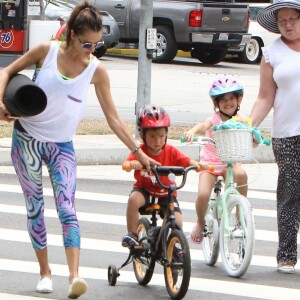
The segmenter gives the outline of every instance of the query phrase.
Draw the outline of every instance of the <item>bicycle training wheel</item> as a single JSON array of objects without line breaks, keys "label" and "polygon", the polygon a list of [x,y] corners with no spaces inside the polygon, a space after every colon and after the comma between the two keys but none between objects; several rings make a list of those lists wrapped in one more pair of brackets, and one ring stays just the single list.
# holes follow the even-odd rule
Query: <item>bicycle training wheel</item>
[{"label": "bicycle training wheel", "polygon": [[204,259],[205,259],[205,263],[210,266],[214,266],[218,259],[219,253],[219,229],[218,222],[213,216],[213,212],[211,209],[207,214],[205,218],[206,226],[206,231],[205,231],[203,240],[202,244]]},{"label": "bicycle training wheel", "polygon": [[188,289],[190,280],[191,272],[191,262],[189,246],[188,242],[184,234],[181,230],[175,230],[170,233],[167,242],[167,260],[170,263],[164,266],[164,272],[166,288],[168,293],[172,299],[182,299],[185,295]]},{"label": "bicycle training wheel", "polygon": [[228,228],[225,228],[225,218],[224,213],[221,221],[220,230],[220,248],[223,264],[226,272],[233,277],[240,277],[244,275],[250,265],[253,253],[255,240],[255,229],[254,218],[252,214],[252,210],[247,198],[241,195],[230,195],[227,205],[228,215]]},{"label": "bicycle training wheel", "polygon": [[[155,264],[155,258],[152,257],[151,251],[150,249],[134,256],[133,263],[133,265],[135,276],[139,284],[144,286],[148,284],[153,276]],[[137,228],[138,240],[147,235],[150,226],[150,222],[147,218],[143,217],[139,220],[138,230]]]},{"label": "bicycle training wheel", "polygon": [[110,265],[108,269],[108,281],[111,286],[115,286],[117,281],[117,276],[118,278],[119,274],[115,266],[114,265]]}]

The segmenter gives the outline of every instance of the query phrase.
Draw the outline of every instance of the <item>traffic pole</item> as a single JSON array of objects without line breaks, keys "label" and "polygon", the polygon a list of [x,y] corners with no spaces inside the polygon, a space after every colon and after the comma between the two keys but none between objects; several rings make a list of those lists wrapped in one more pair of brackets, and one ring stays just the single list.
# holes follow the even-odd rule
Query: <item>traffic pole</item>
[{"label": "traffic pole", "polygon": [[[137,99],[135,109],[136,117],[140,109],[140,108],[147,104],[150,104],[151,100],[151,67],[152,59],[147,57],[146,40],[146,34],[147,28],[151,28],[153,23],[153,0],[141,0],[140,20],[139,35],[139,44],[138,67],[137,94]],[[139,139],[138,129],[136,127],[136,139]]]}]

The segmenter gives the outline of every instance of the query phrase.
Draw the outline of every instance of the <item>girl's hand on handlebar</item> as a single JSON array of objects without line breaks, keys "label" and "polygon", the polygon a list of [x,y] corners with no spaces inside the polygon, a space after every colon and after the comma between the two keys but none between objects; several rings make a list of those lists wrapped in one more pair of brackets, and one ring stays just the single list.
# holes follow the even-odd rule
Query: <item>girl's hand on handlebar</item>
[{"label": "girl's hand on handlebar", "polygon": [[186,131],[188,132],[184,132],[184,137],[186,138],[186,142],[190,142],[193,141],[194,137],[194,133],[190,131]]}]

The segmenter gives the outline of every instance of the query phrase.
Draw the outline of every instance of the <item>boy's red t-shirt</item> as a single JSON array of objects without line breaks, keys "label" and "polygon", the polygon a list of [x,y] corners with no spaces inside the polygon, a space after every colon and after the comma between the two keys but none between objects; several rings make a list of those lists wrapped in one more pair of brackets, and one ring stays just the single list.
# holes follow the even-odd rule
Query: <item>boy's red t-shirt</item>
[{"label": "boy's red t-shirt", "polygon": [[[145,154],[152,158],[161,163],[162,166],[180,166],[185,167],[189,166],[190,158],[181,152],[176,148],[172,145],[166,144],[159,155],[152,155],[148,153],[144,144],[142,144],[141,148]],[[136,181],[134,184],[134,188],[143,188],[149,192],[153,196],[158,198],[162,198],[167,197],[168,193],[167,190],[163,189],[156,181],[154,174],[149,174],[143,170],[135,170],[134,175]],[[165,185],[169,185],[170,181],[167,176],[161,176],[161,180]],[[126,160],[129,161],[133,160],[137,160],[136,156],[132,152]],[[177,194],[175,191],[175,196]]]}]

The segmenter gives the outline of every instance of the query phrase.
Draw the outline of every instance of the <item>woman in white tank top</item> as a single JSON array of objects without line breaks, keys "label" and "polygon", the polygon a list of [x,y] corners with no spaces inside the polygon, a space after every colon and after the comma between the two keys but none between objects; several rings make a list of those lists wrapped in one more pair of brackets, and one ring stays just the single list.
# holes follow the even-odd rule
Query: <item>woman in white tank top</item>
[{"label": "woman in white tank top", "polygon": [[95,7],[85,1],[75,7],[68,21],[66,42],[44,42],[31,49],[21,57],[0,72],[0,120],[11,121],[10,113],[3,103],[3,97],[6,86],[13,75],[33,65],[40,70],[35,77],[36,84],[43,89],[47,97],[47,107],[41,114],[16,121],[14,126],[11,156],[24,193],[26,203],[28,220],[28,230],[40,267],[40,278],[36,287],[36,291],[42,293],[49,293],[53,292],[51,269],[48,262],[46,226],[44,220],[44,202],[42,190],[41,172],[42,161],[47,165],[54,190],[55,202],[62,227],[64,246],[70,273],[68,298],[76,299],[87,291],[87,282],[78,275],[80,244],[80,230],[77,219],[74,200],[76,184],[76,160],[72,140],[82,116],[86,101],[89,85],[94,84],[99,102],[110,127],[114,132],[148,169],[157,163],[142,152],[124,122],[118,115],[111,95],[109,78],[105,67],[91,54],[102,42],[102,23],[101,16]]}]

